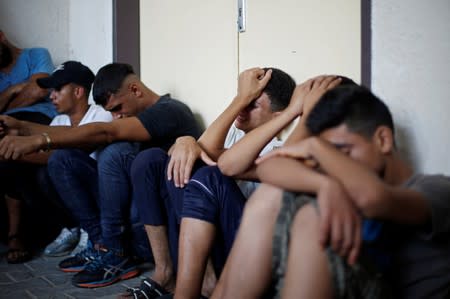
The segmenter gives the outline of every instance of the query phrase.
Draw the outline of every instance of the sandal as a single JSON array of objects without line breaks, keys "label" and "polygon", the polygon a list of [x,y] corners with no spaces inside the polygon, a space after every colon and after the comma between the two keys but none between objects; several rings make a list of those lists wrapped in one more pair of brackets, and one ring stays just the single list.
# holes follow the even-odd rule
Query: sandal
[{"label": "sandal", "polygon": [[[7,252],[7,257],[6,259],[9,264],[16,264],[23,263],[29,261],[32,257],[31,253],[26,249],[21,246],[10,248],[9,248]],[[8,236],[8,242],[11,242],[12,240],[16,240],[20,242],[18,234],[13,234],[15,235]]]},{"label": "sandal", "polygon": [[141,281],[141,285],[139,287],[131,288],[127,289],[125,294],[122,294],[120,298],[146,299],[158,298],[162,296],[170,293],[153,280],[149,278],[146,278]]}]

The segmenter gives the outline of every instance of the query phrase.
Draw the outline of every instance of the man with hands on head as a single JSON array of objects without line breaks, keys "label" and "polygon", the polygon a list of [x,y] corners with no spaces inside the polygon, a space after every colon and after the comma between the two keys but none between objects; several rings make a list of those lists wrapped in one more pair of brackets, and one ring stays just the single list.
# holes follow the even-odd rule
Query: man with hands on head
[{"label": "man with hands on head", "polygon": [[[277,69],[267,70],[264,74],[262,69],[252,69],[243,73],[239,78],[237,95],[230,105],[212,125],[220,134],[215,134],[199,141],[200,146],[209,156],[219,152],[218,165],[199,168],[193,175],[185,190],[181,215],[179,251],[179,262],[175,298],[199,298],[203,276],[208,258],[210,256],[216,276],[220,275],[240,222],[241,213],[246,200],[257,186],[255,173],[250,169],[253,162],[259,155],[280,146],[282,142],[277,138],[281,121],[286,127],[296,116],[291,109],[285,113],[290,102],[295,85],[294,80],[287,74]],[[209,296],[215,284],[206,275],[203,294]],[[249,133],[253,136],[246,144],[236,148]],[[265,129],[258,133],[252,134],[255,130],[266,125]],[[236,169],[229,167],[229,160],[239,168]],[[206,133],[215,133],[212,130]]]},{"label": "man with hands on head", "polygon": [[[156,286],[165,293],[174,289],[174,272],[178,267],[175,297],[184,298],[199,297],[209,252],[198,252],[193,248],[187,248],[188,244],[183,242],[184,233],[182,233],[179,251],[178,242],[179,222],[185,210],[185,198],[190,186],[189,180],[202,180],[210,176],[210,172],[216,178],[223,177],[230,186],[223,186],[223,190],[234,189],[230,194],[239,196],[233,201],[243,201],[233,209],[239,210],[245,199],[234,179],[223,176],[217,167],[202,167],[201,159],[208,165],[215,165],[219,158],[231,150],[233,144],[243,136],[261,125],[278,117],[289,102],[295,83],[289,75],[277,69],[263,68],[254,68],[242,72],[239,77],[237,95],[221,115],[211,124],[197,141],[191,137],[179,137],[169,152],[170,158],[163,152],[156,153],[157,149],[150,149],[140,154],[133,165],[132,177],[135,192],[140,195],[141,203],[138,203],[141,220],[144,222],[155,258],[156,269],[150,280],[146,279],[139,288],[130,289],[128,294],[138,296],[143,290],[150,297],[153,293],[148,286]],[[263,136],[263,142],[246,149],[255,153],[255,159],[267,143],[279,145],[279,141],[273,140],[277,132],[273,129],[271,134]],[[205,296],[210,294],[215,284],[215,275],[209,266],[202,292]],[[199,235],[196,233],[188,237],[198,239],[198,245],[205,246],[205,242],[212,242],[214,234],[206,236]],[[238,212],[230,218],[230,226],[237,227],[239,217]],[[197,257],[183,254],[188,250],[190,255],[195,252],[201,255]],[[215,246],[226,252],[225,246],[219,243]],[[220,182],[212,181],[207,183],[219,186]],[[215,226],[211,223],[202,221],[205,226]],[[227,256],[220,253],[220,259],[224,260]],[[220,272],[221,261],[216,269]],[[206,199],[200,198],[199,204]],[[191,229],[183,230],[183,223],[181,230],[185,232]],[[170,256],[166,247],[170,247]],[[177,253],[181,259],[177,262]],[[192,268],[192,260],[196,265]],[[203,193],[197,195],[203,198]],[[231,242],[232,236],[227,241]],[[246,165],[251,164],[245,161]]]},{"label": "man with hands on head", "polygon": [[[232,298],[236,291],[244,298],[257,298],[267,289],[272,278],[276,283],[277,296],[284,298],[390,298],[394,289],[396,298],[447,298],[450,292],[449,258],[449,241],[450,223],[447,216],[449,211],[450,179],[444,176],[415,174],[395,148],[393,120],[387,106],[369,91],[361,86],[341,86],[327,92],[313,108],[306,121],[306,128],[312,136],[274,151],[258,160],[257,172],[262,180],[282,189],[265,185],[256,191],[245,212],[239,234],[225,270],[227,274],[212,298]],[[269,221],[271,226],[266,230],[273,238],[248,239],[260,223]],[[258,254],[249,258],[245,250],[256,246]],[[305,166],[305,161],[313,160],[314,169]],[[282,171],[282,175],[272,173],[275,166]],[[238,280],[243,277],[250,277],[243,281]],[[315,200],[308,194],[315,194]]]},{"label": "man with hands on head", "polygon": [[[229,299],[235,296],[244,297],[253,293],[253,289],[260,290],[260,285],[254,286],[252,282],[261,283],[265,286],[271,281],[270,274],[263,270],[271,267],[271,244],[273,227],[277,213],[277,206],[274,206],[275,200],[271,200],[278,192],[275,188],[262,184],[255,192],[246,204],[244,216],[240,225],[240,231],[245,231],[245,237],[241,237],[242,233],[238,233],[236,240],[214,293],[215,298],[222,296]],[[310,134],[305,121],[312,108],[323,93],[341,84],[355,84],[352,80],[344,77],[323,75],[308,80],[296,87],[289,106],[285,111],[285,115],[292,111],[301,116],[298,123],[284,144],[290,144],[305,138]],[[242,145],[253,140],[257,135],[264,134],[265,128],[261,126],[248,134],[240,141]],[[273,171],[279,167],[273,167],[272,174],[282,176],[279,171]],[[253,275],[256,279],[249,281],[247,275]],[[227,285],[237,288],[230,291]],[[251,212],[252,217],[249,221],[247,215]],[[256,296],[262,296],[265,288]],[[263,233],[255,233],[256,226],[258,231]],[[272,209],[265,209],[268,205]],[[238,148],[239,143],[233,148]],[[241,265],[252,265],[247,267]],[[260,213],[264,211],[264,216]],[[251,256],[247,252],[252,252]],[[255,172],[258,178],[259,174]]]}]

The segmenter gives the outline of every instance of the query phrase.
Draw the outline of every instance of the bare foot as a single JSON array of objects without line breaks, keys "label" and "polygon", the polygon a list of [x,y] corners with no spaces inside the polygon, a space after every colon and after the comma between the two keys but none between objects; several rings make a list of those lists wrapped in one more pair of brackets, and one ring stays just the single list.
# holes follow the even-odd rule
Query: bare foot
[{"label": "bare foot", "polygon": [[175,278],[171,269],[162,271],[157,271],[155,268],[155,271],[151,277],[150,278],[156,282],[166,290],[170,292],[174,292],[175,288],[176,281]]},{"label": "bare foot", "polygon": [[7,262],[11,264],[22,263],[23,263],[31,259],[31,255],[30,253],[25,247],[19,238],[17,234],[8,237],[8,247],[9,247],[7,255]]}]

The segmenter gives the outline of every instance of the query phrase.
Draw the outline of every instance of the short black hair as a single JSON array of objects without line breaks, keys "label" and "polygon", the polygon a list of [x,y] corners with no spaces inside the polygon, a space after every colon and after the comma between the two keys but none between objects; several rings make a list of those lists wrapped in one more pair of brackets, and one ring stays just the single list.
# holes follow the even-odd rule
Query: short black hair
[{"label": "short black hair", "polygon": [[330,128],[336,127],[342,124],[346,124],[349,130],[367,138],[371,138],[379,126],[388,126],[394,134],[394,126],[392,116],[386,104],[376,96],[367,88],[357,85],[341,85],[326,92],[321,98],[311,111],[306,122],[306,125],[312,135],[317,135]]},{"label": "short black hair", "polygon": [[279,69],[275,68],[270,68],[262,68],[266,71],[270,69],[272,70],[271,78],[267,84],[263,91],[267,94],[271,102],[271,108],[274,112],[283,110],[288,106],[294,90],[296,85],[295,81],[290,75]]},{"label": "short black hair", "polygon": [[112,63],[102,67],[98,72],[95,78],[93,85],[93,98],[96,104],[104,106],[106,105],[110,96],[115,93],[119,90],[125,78],[131,74],[135,74],[133,69],[131,65],[124,63]]}]

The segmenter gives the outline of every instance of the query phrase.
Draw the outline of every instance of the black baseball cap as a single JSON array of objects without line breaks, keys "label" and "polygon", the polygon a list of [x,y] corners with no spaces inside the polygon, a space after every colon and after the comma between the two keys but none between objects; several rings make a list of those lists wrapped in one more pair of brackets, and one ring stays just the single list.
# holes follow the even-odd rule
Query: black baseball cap
[{"label": "black baseball cap", "polygon": [[94,81],[95,77],[94,73],[86,66],[77,61],[67,61],[57,67],[49,77],[41,78],[36,81],[38,85],[42,88],[60,88],[65,85],[70,83],[74,83],[89,89]]}]

